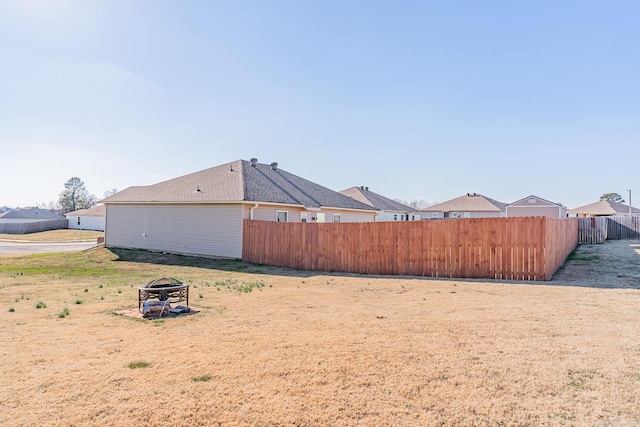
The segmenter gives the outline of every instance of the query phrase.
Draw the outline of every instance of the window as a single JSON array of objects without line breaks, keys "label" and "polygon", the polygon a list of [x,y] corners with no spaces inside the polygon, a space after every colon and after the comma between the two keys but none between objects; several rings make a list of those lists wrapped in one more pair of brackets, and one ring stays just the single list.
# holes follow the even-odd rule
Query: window
[{"label": "window", "polygon": [[397,214],[394,214],[394,220],[397,220]]},{"label": "window", "polygon": [[288,212],[286,211],[277,211],[276,221],[281,222],[287,222],[288,218]]},{"label": "window", "polygon": [[336,223],[342,222],[341,221],[341,214],[334,214],[333,217],[333,222]]},{"label": "window", "polygon": [[537,203],[536,199],[534,198],[530,198],[529,200],[528,198],[528,202],[529,204],[533,204]]},{"label": "window", "polygon": [[459,212],[451,212],[450,214],[450,218],[459,218],[460,216]]},{"label": "window", "polygon": [[463,214],[463,218],[470,218],[470,212],[464,212]]},{"label": "window", "polygon": [[433,212],[432,214],[432,218],[438,218],[439,216],[440,215],[436,212]]},{"label": "window", "polygon": [[305,212],[304,212],[300,214],[300,218],[301,222],[308,222],[309,220],[309,214]]}]

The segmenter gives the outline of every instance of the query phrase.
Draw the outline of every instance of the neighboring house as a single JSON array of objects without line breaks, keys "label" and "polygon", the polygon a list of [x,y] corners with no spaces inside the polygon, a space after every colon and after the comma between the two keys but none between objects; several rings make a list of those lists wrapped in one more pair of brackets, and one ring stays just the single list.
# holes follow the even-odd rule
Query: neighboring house
[{"label": "neighboring house", "polygon": [[68,221],[68,229],[79,229],[100,231],[104,231],[105,225],[106,207],[103,205],[90,208],[77,210],[66,214],[65,215]]},{"label": "neighboring house", "polygon": [[505,208],[506,204],[487,197],[477,193],[467,193],[466,195],[441,203],[429,207],[422,210],[422,219],[453,218],[473,218],[496,217],[503,217],[506,215]]},{"label": "neighboring house", "polygon": [[[602,200],[591,204],[568,210],[567,213],[569,217],[586,217],[609,216],[629,215],[629,205],[611,201]],[[631,206],[631,212],[632,216],[640,216],[640,209]]]},{"label": "neighboring house", "polygon": [[67,228],[67,222],[64,216],[59,215],[48,210],[33,207],[27,208],[17,208],[5,213],[0,214],[0,233],[15,234],[25,234],[42,231]]},{"label": "neighboring house", "polygon": [[240,160],[148,186],[130,187],[102,200],[106,208],[105,247],[125,247],[197,255],[238,258],[242,257],[243,219],[294,222],[374,222],[377,209],[278,168],[277,163],[259,164],[255,158],[250,161]]},{"label": "neighboring house", "polygon": [[41,220],[65,220],[65,217],[57,214],[48,210],[35,207],[28,207],[26,208],[17,208],[9,211],[1,215],[0,214],[0,218],[7,219],[18,219]]},{"label": "neighboring house", "polygon": [[555,203],[533,195],[530,196],[506,205],[506,217],[518,217],[541,216],[561,219],[567,217],[567,208],[560,203]]},{"label": "neighboring house", "polygon": [[340,191],[340,193],[372,207],[380,210],[376,216],[376,221],[398,221],[421,220],[421,214],[411,207],[373,192],[367,187],[362,186],[360,187],[353,187]]}]

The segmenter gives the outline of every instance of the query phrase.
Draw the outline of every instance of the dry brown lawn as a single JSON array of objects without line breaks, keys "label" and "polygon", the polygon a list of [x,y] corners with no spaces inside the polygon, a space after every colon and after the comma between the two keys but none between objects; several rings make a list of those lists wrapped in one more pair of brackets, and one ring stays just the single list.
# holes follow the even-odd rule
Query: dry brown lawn
[{"label": "dry brown lawn", "polygon": [[[0,258],[0,425],[104,426],[213,425],[284,426],[579,425],[626,426],[640,424],[640,290],[579,287],[320,274],[283,270],[234,262],[102,249],[90,252]],[[196,315],[154,321],[115,316],[116,310],[137,306],[137,287],[164,275],[191,283],[191,305],[203,309]]]},{"label": "dry brown lawn", "polygon": [[19,241],[48,242],[57,242],[90,241],[94,241],[99,237],[104,237],[104,232],[88,230],[59,229],[41,232],[22,234],[0,234],[0,240]]}]

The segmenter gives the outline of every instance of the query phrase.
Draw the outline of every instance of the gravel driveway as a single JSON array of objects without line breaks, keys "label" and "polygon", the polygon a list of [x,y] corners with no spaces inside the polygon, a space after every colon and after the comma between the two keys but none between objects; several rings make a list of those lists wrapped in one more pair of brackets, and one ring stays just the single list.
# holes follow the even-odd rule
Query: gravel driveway
[{"label": "gravel driveway", "polygon": [[640,289],[640,240],[607,240],[605,244],[599,244],[579,245],[553,277],[549,284],[565,284],[575,286],[581,286],[605,288],[619,288]]}]

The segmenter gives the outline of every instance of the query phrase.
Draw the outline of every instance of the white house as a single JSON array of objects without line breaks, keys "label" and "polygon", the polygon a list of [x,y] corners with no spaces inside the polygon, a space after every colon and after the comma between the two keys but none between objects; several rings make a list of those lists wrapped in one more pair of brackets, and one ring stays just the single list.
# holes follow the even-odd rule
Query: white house
[{"label": "white house", "polygon": [[106,207],[103,205],[78,210],[64,214],[68,221],[68,229],[79,229],[101,231],[105,231],[105,223]]},{"label": "white house", "polygon": [[428,219],[451,218],[473,218],[496,217],[503,217],[506,215],[505,208],[506,204],[487,197],[477,193],[467,193],[467,194],[451,200],[431,206],[422,210],[422,219]]},{"label": "white house", "polygon": [[567,208],[560,203],[555,203],[533,195],[523,198],[506,206],[506,217],[541,216],[561,219],[567,217]]},{"label": "white house", "polygon": [[250,161],[240,160],[148,186],[130,187],[102,200],[106,209],[105,246],[146,249],[155,251],[221,257],[242,258],[243,219],[256,220],[298,222],[374,222],[377,209],[278,168],[277,163],[259,164],[255,158]]},{"label": "white house", "polygon": [[356,186],[340,191],[340,193],[345,195],[379,210],[376,216],[376,221],[398,221],[421,220],[421,213],[417,211],[413,208],[369,190],[368,187],[361,186],[359,187]]}]

